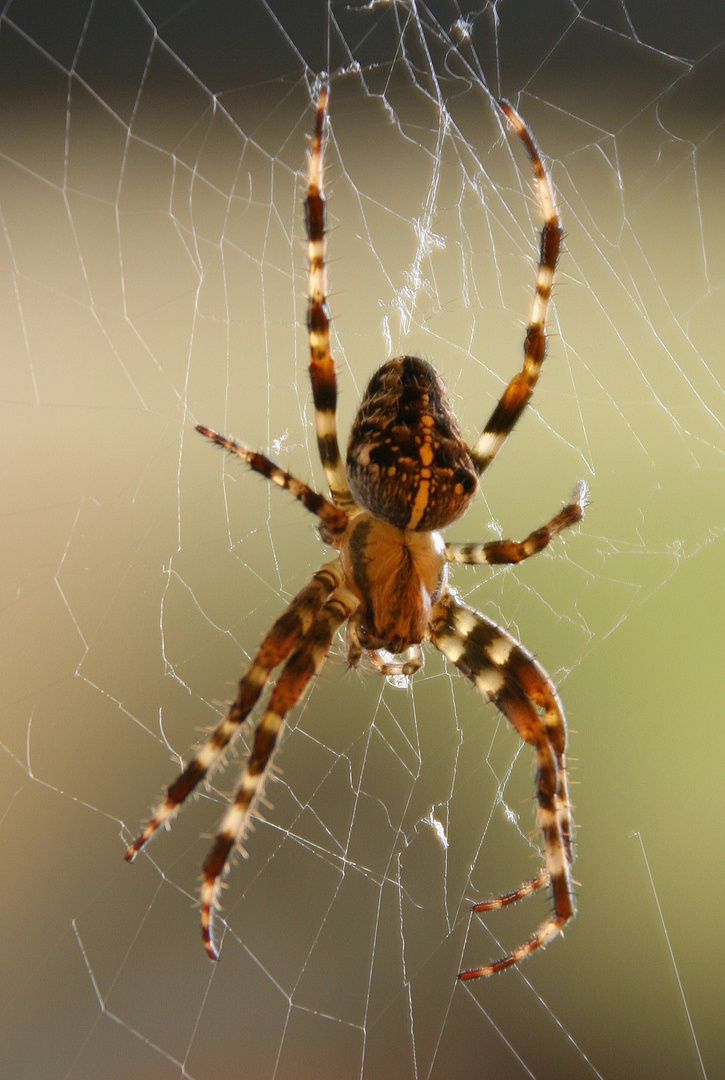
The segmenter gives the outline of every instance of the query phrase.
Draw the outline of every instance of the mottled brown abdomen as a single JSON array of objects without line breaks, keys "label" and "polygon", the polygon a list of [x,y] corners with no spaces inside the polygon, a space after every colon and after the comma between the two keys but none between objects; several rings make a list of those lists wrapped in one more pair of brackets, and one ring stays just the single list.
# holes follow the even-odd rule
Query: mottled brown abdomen
[{"label": "mottled brown abdomen", "polygon": [[392,359],[381,366],[370,381],[352,427],[347,452],[347,479],[355,501],[373,515],[401,529],[428,531],[443,528],[460,517],[467,509],[476,491],[477,475],[468,447],[463,440],[442,379],[431,365],[422,359],[407,356]]}]

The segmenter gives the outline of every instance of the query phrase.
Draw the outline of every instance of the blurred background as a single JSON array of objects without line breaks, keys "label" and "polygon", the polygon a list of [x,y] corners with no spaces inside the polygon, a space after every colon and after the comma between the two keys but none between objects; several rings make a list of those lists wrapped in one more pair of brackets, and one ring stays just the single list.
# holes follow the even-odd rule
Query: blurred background
[{"label": "blurred background", "polygon": [[[29,2],[6,3],[0,21],[1,560],[3,689],[0,736],[1,1074],[15,1078],[520,1078],[715,1078],[725,1071],[722,895],[725,729],[720,693],[724,621],[725,339],[725,11],[710,3],[398,2]],[[481,497],[449,539],[520,538],[553,515],[582,477],[593,496],[583,524],[516,569],[458,568],[452,582],[465,599],[518,636],[555,677],[569,718],[577,834],[578,919],[544,952],[493,980],[457,984],[459,969],[489,962],[527,937],[549,907],[546,895],[478,918],[469,905],[514,887],[537,870],[532,758],[499,715],[431,651],[425,668],[405,688],[347,669],[340,639],[310,698],[291,714],[264,817],[226,880],[217,966],[204,955],[195,905],[200,867],[238,769],[235,760],[129,868],[122,854],[201,731],[215,724],[264,631],[328,554],[300,506],[203,442],[195,423],[234,433],[320,488],[307,370],[304,173],[319,73],[330,72],[327,166],[330,292],[342,442],[368,378],[388,356],[415,352],[437,364],[468,438],[476,436],[519,363],[533,286],[541,223],[526,153],[499,116],[494,99],[507,96],[528,121],[552,170],[566,235],[550,319],[549,353],[533,403],[483,482]]]}]

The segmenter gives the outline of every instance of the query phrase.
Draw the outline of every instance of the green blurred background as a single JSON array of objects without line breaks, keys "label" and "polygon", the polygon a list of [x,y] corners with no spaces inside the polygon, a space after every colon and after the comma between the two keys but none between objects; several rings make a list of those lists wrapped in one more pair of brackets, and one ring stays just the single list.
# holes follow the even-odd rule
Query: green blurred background
[{"label": "green blurred background", "polygon": [[[0,768],[2,1075],[15,1078],[234,1077],[690,1078],[723,1076],[723,724],[724,541],[725,17],[715,4],[507,4],[123,3],[7,4],[0,19],[0,213],[2,333],[2,704]],[[235,762],[130,869],[124,847],[202,728],[213,724],[262,634],[324,556],[311,520],[292,500],[212,451],[192,430],[198,422],[236,434],[320,486],[306,369],[303,174],[317,73],[332,73],[328,165],[331,303],[343,439],[367,379],[387,356],[416,351],[438,365],[467,435],[475,436],[519,362],[541,226],[524,150],[502,126],[492,98],[508,96],[526,117],[551,167],[567,235],[551,315],[548,359],[532,406],[484,481],[482,497],[449,538],[521,537],[553,514],[581,477],[593,493],[586,521],[533,561],[501,573],[459,568],[453,582],[468,601],[515,632],[556,678],[569,718],[578,839],[579,915],[561,942],[496,980],[457,985],[456,971],[491,960],[526,937],[546,911],[546,897],[471,920],[468,902],[507,890],[534,872],[532,760],[505,723],[434,655],[406,690],[346,670],[341,640],[308,702],[291,716],[267,810],[225,889],[220,964],[205,959],[194,905],[200,865],[236,772]]]}]

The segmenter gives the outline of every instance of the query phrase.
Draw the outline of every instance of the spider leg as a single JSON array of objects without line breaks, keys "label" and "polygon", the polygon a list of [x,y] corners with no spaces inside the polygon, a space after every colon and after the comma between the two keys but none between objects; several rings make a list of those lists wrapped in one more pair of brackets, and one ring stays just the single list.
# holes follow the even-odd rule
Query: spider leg
[{"label": "spider leg", "polygon": [[336,632],[358,605],[358,600],[350,590],[341,585],[321,609],[299,645],[287,661],[271,693],[269,704],[255,729],[252,750],[244,769],[232,803],[223,817],[213,846],[204,864],[201,897],[202,937],[208,954],[213,961],[219,957],[213,941],[213,912],[219,905],[220,882],[232,851],[243,842],[249,828],[250,820],[262,795],[276,743],[282,731],[287,713],[299,701],[322,666]]},{"label": "spider leg", "polygon": [[329,91],[328,86],[323,86],[318,99],[316,123],[309,159],[308,172],[308,193],[305,202],[305,217],[308,242],[309,282],[307,317],[310,352],[309,370],[313,395],[318,450],[334,505],[348,510],[354,505],[347,483],[344,464],[341,458],[337,436],[336,421],[337,388],[334,364],[330,349],[329,320],[326,298],[327,287],[325,261],[326,243],[322,135]]},{"label": "spider leg", "polygon": [[254,470],[282,488],[288,490],[312,513],[319,517],[323,524],[332,536],[339,535],[345,531],[349,520],[345,511],[335,505],[291,474],[282,469],[264,455],[253,450],[245,444],[200,425],[195,429],[200,433],[245,462]]},{"label": "spider leg", "polygon": [[533,744],[536,757],[536,792],[539,824],[543,835],[545,870],[514,892],[483,905],[478,911],[503,906],[528,894],[547,883],[552,886],[553,911],[528,940],[500,960],[482,967],[462,972],[458,977],[464,980],[490,975],[516,963],[553,939],[576,913],[570,871],[572,859],[572,827],[566,768],[566,721],[559,697],[549,677],[532,656],[510,635],[475,610],[461,603],[450,591],[435,604],[432,615],[431,641],[509,720],[524,741]]},{"label": "spider leg", "polygon": [[532,135],[522,119],[509,103],[502,101],[500,107],[525,145],[533,166],[535,183],[544,221],[541,236],[540,255],[536,279],[534,302],[525,338],[523,368],[509,383],[477,441],[471,449],[471,455],[479,475],[487,468],[512,430],[531,397],[544,360],[546,341],[545,325],[550,296],[563,233],[551,180]]},{"label": "spider leg", "polygon": [[543,869],[537,875],[514,890],[488,901],[476,903],[471,909],[475,912],[479,912],[499,909],[532,894],[550,883],[550,877],[548,869]]},{"label": "spider leg", "polygon": [[533,532],[522,541],[502,540],[483,543],[447,543],[445,549],[446,561],[469,565],[494,564],[515,564],[537,553],[547,546],[553,537],[563,530],[573,525],[582,519],[587,500],[587,487],[585,481],[580,481],[573,492],[572,499],[560,512],[538,529]]},{"label": "spider leg", "polygon": [[220,763],[226,750],[258,700],[273,670],[289,656],[293,649],[308,631],[314,619],[330,596],[342,584],[343,576],[340,563],[336,561],[323,566],[296,596],[265,637],[253,661],[240,681],[236,698],[224,719],[196,751],[192,759],[169,787],[162,802],[155,808],[150,819],[139,836],[128,848],[125,857],[130,863],[145,844],[162,825],[169,825],[191,793]]}]

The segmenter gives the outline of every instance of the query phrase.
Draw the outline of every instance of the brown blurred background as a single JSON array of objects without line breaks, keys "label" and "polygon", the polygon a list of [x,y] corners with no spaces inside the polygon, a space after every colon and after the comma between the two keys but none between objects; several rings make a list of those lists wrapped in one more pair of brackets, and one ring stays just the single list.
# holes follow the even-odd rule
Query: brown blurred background
[{"label": "brown blurred background", "polygon": [[[0,135],[3,683],[0,760],[2,1075],[15,1078],[238,1077],[714,1078],[723,1072],[723,709],[720,698],[723,630],[725,231],[722,192],[725,16],[712,5],[590,4],[583,9],[523,2],[462,10],[456,4],[138,4],[10,5],[0,19]],[[546,553],[510,572],[458,569],[453,582],[468,601],[515,632],[555,676],[569,717],[578,838],[579,915],[564,938],[522,967],[485,983],[456,984],[457,970],[493,959],[528,935],[546,910],[546,898],[471,920],[468,901],[506,891],[534,872],[532,760],[505,723],[433,654],[407,690],[346,670],[340,641],[309,701],[291,715],[268,812],[227,880],[218,966],[205,959],[194,905],[200,865],[237,770],[235,762],[130,869],[124,847],[202,729],[214,723],[263,632],[325,556],[311,520],[292,500],[212,451],[192,430],[198,421],[236,434],[319,486],[306,367],[303,183],[315,74],[332,72],[328,161],[331,297],[343,440],[366,380],[387,356],[414,351],[437,363],[466,433],[473,438],[519,363],[541,226],[524,151],[501,126],[492,98],[508,96],[529,122],[551,167],[567,235],[550,323],[549,355],[532,407],[484,481],[482,497],[450,538],[522,537],[554,513],[580,477],[592,486],[587,519]]]}]

